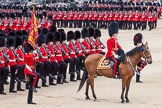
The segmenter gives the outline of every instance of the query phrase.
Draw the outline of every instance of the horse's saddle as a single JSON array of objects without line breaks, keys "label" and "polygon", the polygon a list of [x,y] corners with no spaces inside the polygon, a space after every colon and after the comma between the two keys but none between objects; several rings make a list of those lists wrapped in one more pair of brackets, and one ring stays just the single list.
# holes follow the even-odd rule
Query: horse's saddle
[{"label": "horse's saddle", "polygon": [[[113,69],[114,64],[113,60],[109,59],[108,59],[104,56],[103,56],[98,63],[97,68],[98,69],[108,69],[112,68]],[[120,63],[119,68],[123,68],[122,67]]]}]

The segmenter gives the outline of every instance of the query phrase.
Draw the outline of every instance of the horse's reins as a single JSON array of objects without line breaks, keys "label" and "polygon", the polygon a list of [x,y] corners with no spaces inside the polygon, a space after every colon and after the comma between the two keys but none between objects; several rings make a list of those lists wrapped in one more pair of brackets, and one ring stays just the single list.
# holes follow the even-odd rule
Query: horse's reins
[{"label": "horse's reins", "polygon": [[130,62],[130,58],[131,57],[127,56],[128,62],[132,68],[135,73],[139,75],[140,74],[133,66],[131,60]]}]

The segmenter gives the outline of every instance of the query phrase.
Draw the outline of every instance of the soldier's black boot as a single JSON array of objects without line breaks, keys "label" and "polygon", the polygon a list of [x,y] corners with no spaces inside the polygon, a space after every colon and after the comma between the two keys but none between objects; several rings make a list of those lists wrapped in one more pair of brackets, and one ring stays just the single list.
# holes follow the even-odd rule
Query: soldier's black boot
[{"label": "soldier's black boot", "polygon": [[136,82],[138,83],[142,83],[144,82],[140,81],[140,75],[136,75]]}]

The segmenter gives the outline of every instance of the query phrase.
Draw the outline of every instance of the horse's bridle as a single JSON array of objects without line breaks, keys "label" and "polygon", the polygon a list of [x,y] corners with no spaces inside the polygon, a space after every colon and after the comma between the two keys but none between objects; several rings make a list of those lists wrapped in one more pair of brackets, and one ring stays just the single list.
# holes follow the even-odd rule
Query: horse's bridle
[{"label": "horse's bridle", "polygon": [[144,51],[143,52],[143,56],[144,54],[145,61],[150,58],[151,58],[151,54],[150,53],[147,57]]}]

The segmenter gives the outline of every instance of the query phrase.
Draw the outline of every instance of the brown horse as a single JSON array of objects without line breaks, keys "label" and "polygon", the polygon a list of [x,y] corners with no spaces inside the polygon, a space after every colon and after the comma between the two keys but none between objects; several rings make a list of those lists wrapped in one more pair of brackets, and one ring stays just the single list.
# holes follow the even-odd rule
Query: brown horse
[{"label": "brown horse", "polygon": [[[147,60],[148,64],[150,64],[152,63],[152,59],[151,54],[149,50],[147,42],[145,42],[147,43],[140,46],[142,47],[137,47],[133,49],[126,53],[126,56],[123,63],[123,67],[119,69],[120,76],[122,80],[122,84],[121,103],[124,103],[126,98],[126,102],[129,103],[128,94],[129,89],[131,80],[135,73],[136,66],[140,59],[143,58],[146,60]],[[88,94],[89,86],[90,84],[92,92],[95,101],[97,98],[94,91],[94,80],[95,76],[97,73],[109,78],[113,78],[113,70],[112,68],[103,70],[105,69],[98,70],[97,67],[98,63],[103,56],[104,55],[98,54],[91,54],[93,55],[89,55],[85,60],[85,63],[84,63],[86,70],[83,74],[82,79],[79,86],[78,91],[80,91],[83,86],[85,82],[86,81],[87,81],[86,88],[86,93],[85,91],[86,99],[90,99]],[[124,92],[125,94],[125,100],[124,97]],[[125,91],[126,88],[126,93]]]}]

